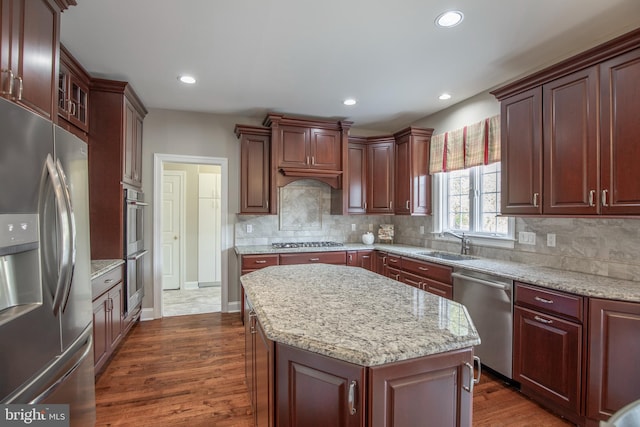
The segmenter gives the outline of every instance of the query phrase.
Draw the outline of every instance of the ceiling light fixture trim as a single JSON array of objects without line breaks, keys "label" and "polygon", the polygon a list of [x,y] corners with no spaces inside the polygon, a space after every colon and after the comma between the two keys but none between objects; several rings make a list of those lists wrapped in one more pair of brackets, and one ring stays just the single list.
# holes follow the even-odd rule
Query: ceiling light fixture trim
[{"label": "ceiling light fixture trim", "polygon": [[451,99],[451,95],[448,93],[444,93],[442,94],[437,98],[441,100],[446,100]]},{"label": "ceiling light fixture trim", "polygon": [[352,98],[348,98],[343,101],[344,106],[345,105],[348,106],[352,106],[356,104],[358,102],[354,99]]},{"label": "ceiling light fixture trim", "polygon": [[436,26],[443,28],[450,28],[458,25],[462,22],[464,18],[464,14],[460,11],[456,10],[451,10],[442,13],[436,17],[435,22]]}]

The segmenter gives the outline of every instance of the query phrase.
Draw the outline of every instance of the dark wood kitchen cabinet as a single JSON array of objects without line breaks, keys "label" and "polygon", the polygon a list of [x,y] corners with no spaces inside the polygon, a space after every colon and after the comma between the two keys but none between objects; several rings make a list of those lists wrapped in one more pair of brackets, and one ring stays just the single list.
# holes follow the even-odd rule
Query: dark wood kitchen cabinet
[{"label": "dark wood kitchen cabinet", "polygon": [[280,136],[278,150],[278,167],[312,169],[342,170],[342,142],[340,132],[335,130],[303,127],[304,126],[283,126],[279,127]]},{"label": "dark wood kitchen cabinet", "polygon": [[271,130],[264,127],[236,125],[235,134],[240,140],[241,163],[240,168],[240,214],[276,214],[275,194],[276,190],[273,186],[273,180],[271,174]]},{"label": "dark wood kitchen cabinet", "polygon": [[245,299],[245,370],[247,386],[249,391],[251,405],[255,427],[274,427],[274,394],[275,390],[274,381],[274,343],[267,338],[249,302]]},{"label": "dark wood kitchen cabinet", "polygon": [[400,276],[400,281],[420,289],[448,299],[453,299],[453,290],[452,267],[442,265],[406,257],[402,257],[402,272]]},{"label": "dark wood kitchen cabinet", "polygon": [[516,282],[515,287],[513,363],[513,379],[521,384],[521,391],[531,397],[576,423],[582,423],[582,391],[585,383],[583,342],[584,298],[575,295],[554,291]]},{"label": "dark wood kitchen cabinet", "polygon": [[278,427],[324,427],[328,426],[361,427],[365,426],[366,408],[366,390],[365,367],[357,365],[278,343],[276,349],[276,371],[278,377],[276,381],[277,411],[276,415]]},{"label": "dark wood kitchen cabinet", "polygon": [[614,413],[626,405],[640,398],[640,372],[637,365],[640,358],[640,303],[627,302],[590,298],[589,305],[589,358],[588,371],[589,383],[587,392],[586,407],[587,418],[593,421],[592,425],[597,425],[597,421],[606,420]]},{"label": "dark wood kitchen cabinet", "polygon": [[640,176],[635,160],[640,157],[640,148],[636,142],[640,126],[637,115],[640,104],[637,88],[640,77],[640,29],[626,34],[492,92],[501,101],[502,179],[502,215],[640,215],[640,187],[636,185]]},{"label": "dark wood kitchen cabinet", "polygon": [[542,211],[546,214],[571,214],[575,215],[594,214],[598,212],[598,118],[598,68],[594,66],[576,72],[543,85],[543,150],[544,188],[542,194]]},{"label": "dark wood kitchen cabinet", "polygon": [[518,214],[542,214],[542,208],[542,113],[542,88],[535,88],[501,100],[501,173],[502,177],[501,190],[501,213],[505,215]]},{"label": "dark wood kitchen cabinet", "polygon": [[349,138],[348,151],[348,169],[346,182],[346,186],[348,193],[348,199],[347,214],[365,214],[367,210],[367,144],[365,138],[355,138]]},{"label": "dark wood kitchen cabinet", "polygon": [[399,215],[426,215],[431,213],[431,177],[429,169],[430,143],[433,129],[426,129],[410,127],[394,134],[395,142],[395,203],[394,214]]},{"label": "dark wood kitchen cabinet", "polygon": [[640,121],[637,116],[640,109],[640,91],[638,83],[640,79],[640,49],[636,49],[628,53],[600,64],[601,152],[601,209],[603,214],[615,214],[636,215],[640,214],[640,169],[637,164],[640,157],[640,145],[637,140],[640,133]]},{"label": "dark wood kitchen cabinet", "polygon": [[89,111],[90,134],[89,143],[90,226],[91,238],[91,259],[122,259],[124,255],[124,185],[140,190],[141,180],[142,120],[147,111],[129,84],[125,82],[97,79],[93,79],[90,91],[91,101]]},{"label": "dark wood kitchen cabinet", "polygon": [[123,304],[124,300],[123,287],[123,267],[119,266],[92,280],[93,302],[93,331],[94,353],[94,367],[96,374],[100,372],[122,339],[124,327],[123,323],[124,319]]},{"label": "dark wood kitchen cabinet", "polygon": [[351,266],[355,266],[367,269],[367,270],[374,271],[374,250],[360,250],[358,251],[347,251],[347,265]]},{"label": "dark wood kitchen cabinet", "polygon": [[279,264],[282,265],[307,264],[318,263],[342,265],[347,265],[347,256],[346,251],[332,251],[330,252],[307,252],[284,254],[280,254],[279,259]]},{"label": "dark wood kitchen cabinet", "polygon": [[60,46],[60,65],[58,83],[58,124],[87,142],[88,141],[89,119],[89,94],[90,76],[62,44]]},{"label": "dark wood kitchen cabinet", "polygon": [[367,198],[366,207],[367,213],[374,214],[393,214],[394,186],[394,149],[395,143],[392,137],[386,140],[384,139],[369,144],[367,152]]},{"label": "dark wood kitchen cabinet", "polygon": [[52,121],[55,121],[57,96],[60,14],[62,9],[66,9],[71,2],[47,0],[0,0],[0,95],[21,105]]}]

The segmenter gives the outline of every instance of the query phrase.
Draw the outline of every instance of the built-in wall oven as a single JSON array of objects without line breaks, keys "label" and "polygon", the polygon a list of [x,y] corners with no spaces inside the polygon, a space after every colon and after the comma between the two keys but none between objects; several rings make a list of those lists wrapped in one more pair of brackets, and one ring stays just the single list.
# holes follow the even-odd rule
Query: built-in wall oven
[{"label": "built-in wall oven", "polygon": [[125,228],[124,232],[126,271],[126,276],[125,281],[126,287],[125,310],[127,315],[137,308],[141,303],[144,292],[144,258],[148,251],[145,249],[144,228],[144,210],[147,205],[144,201],[144,196],[142,192],[132,189],[125,189]]}]

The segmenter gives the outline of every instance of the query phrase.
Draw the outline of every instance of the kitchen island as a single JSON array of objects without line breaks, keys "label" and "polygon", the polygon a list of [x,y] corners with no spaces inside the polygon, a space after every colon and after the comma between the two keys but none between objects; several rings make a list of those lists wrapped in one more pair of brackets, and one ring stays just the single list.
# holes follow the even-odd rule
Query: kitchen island
[{"label": "kitchen island", "polygon": [[481,341],[466,310],[462,305],[397,282],[360,268],[319,264],[268,267],[241,277],[246,297],[247,378],[257,426],[390,426],[470,426],[473,382],[473,347]]}]

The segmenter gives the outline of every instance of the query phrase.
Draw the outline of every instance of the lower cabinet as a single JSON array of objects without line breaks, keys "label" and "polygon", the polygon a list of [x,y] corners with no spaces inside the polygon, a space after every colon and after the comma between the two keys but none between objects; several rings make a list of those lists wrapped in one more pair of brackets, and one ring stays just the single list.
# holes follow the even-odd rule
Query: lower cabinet
[{"label": "lower cabinet", "polygon": [[123,337],[123,327],[124,315],[123,306],[124,290],[122,280],[122,269],[121,267],[92,280],[92,286],[95,292],[99,292],[98,296],[93,298],[93,327],[94,349],[94,364],[95,374],[99,373]]},{"label": "lower cabinet", "polygon": [[374,272],[374,250],[361,250],[359,251],[347,251],[347,265],[360,267]]},{"label": "lower cabinet", "polygon": [[372,367],[365,367],[301,349],[267,339],[249,301],[245,298],[245,370],[254,419],[254,427],[410,427],[417,426],[458,427],[471,427],[473,382],[473,353],[471,348],[428,356]]},{"label": "lower cabinet", "polygon": [[246,380],[250,396],[251,405],[254,418],[254,427],[272,427],[274,423],[274,380],[273,376],[274,350],[274,343],[267,338],[249,303],[245,302],[245,346],[245,368]]},{"label": "lower cabinet", "polygon": [[589,364],[588,368],[589,382],[587,393],[586,408],[587,418],[593,421],[606,420],[614,413],[626,405],[640,398],[640,370],[638,370],[638,361],[640,361],[640,303],[635,303],[591,298],[589,302]]},{"label": "lower cabinet", "polygon": [[539,401],[556,412],[577,423],[581,422],[582,387],[584,383],[583,366],[583,313],[584,301],[582,297],[541,288],[517,282],[515,288],[513,362],[513,379],[521,384],[521,391]]},{"label": "lower cabinet", "polygon": [[276,347],[276,367],[277,377],[276,386],[277,406],[276,417],[278,427],[325,427],[329,426],[352,427],[365,426],[365,368],[360,366],[282,344],[278,343]]}]

